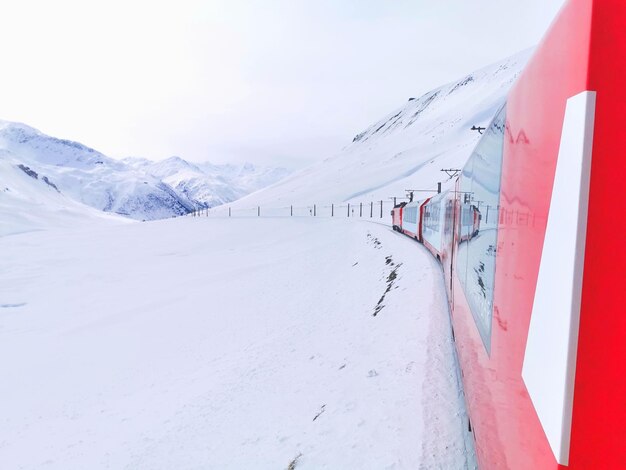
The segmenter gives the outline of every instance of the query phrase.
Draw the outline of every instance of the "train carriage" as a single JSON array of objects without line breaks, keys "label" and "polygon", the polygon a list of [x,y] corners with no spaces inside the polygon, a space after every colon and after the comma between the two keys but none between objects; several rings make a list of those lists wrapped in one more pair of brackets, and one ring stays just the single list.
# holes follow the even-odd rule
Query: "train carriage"
[{"label": "train carriage", "polygon": [[[614,220],[610,231],[601,217],[615,202],[616,179],[608,168],[624,167],[622,131],[614,123],[625,107],[626,9],[624,2],[597,0],[573,0],[568,2],[507,98],[507,104],[496,117],[469,160],[470,172],[463,171],[458,186],[470,186],[470,203],[482,213],[478,230],[458,236],[452,279],[454,299],[452,314],[470,416],[473,424],[479,461],[483,468],[626,468],[626,443],[625,352],[624,294],[617,286],[626,281],[620,221]],[[459,205],[465,204],[465,194],[458,193]],[[612,247],[614,260],[608,259],[607,247]],[[608,332],[605,320],[613,318]]]},{"label": "train carriage", "polygon": [[403,207],[402,214],[401,232],[419,241],[423,241],[422,229],[423,215],[424,208],[430,199],[429,197],[428,199],[417,201],[413,201],[408,203]]},{"label": "train carriage", "polygon": [[481,469],[626,469],[626,288],[625,218],[614,216],[619,200],[616,196],[626,165],[626,134],[621,116],[626,107],[626,3],[622,0],[568,0],[470,157],[453,189],[422,205],[410,227],[403,225],[406,234],[417,237],[442,261],[467,405]]},{"label": "train carriage", "polygon": [[398,231],[402,231],[402,221],[403,209],[407,202],[403,202],[393,206],[395,207],[391,210],[392,222],[392,229]]}]

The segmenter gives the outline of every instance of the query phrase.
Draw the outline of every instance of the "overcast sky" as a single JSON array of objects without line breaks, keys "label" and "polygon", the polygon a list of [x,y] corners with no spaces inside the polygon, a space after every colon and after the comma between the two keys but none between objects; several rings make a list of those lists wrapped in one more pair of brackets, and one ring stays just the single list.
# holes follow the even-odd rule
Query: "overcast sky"
[{"label": "overcast sky", "polygon": [[564,0],[191,0],[161,1],[18,0],[4,3],[0,17],[1,70],[0,77],[0,119],[24,122],[54,136],[77,140],[113,157],[138,156],[154,159],[177,155],[192,161],[243,162],[281,165],[296,168],[335,153],[359,132],[410,98],[538,43]]}]

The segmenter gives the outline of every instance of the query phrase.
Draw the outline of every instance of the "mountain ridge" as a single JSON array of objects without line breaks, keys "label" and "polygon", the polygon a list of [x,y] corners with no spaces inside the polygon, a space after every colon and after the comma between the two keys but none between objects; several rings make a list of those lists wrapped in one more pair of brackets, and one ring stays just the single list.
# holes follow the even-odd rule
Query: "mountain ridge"
[{"label": "mountain ridge", "polygon": [[[237,179],[223,177],[220,173],[220,167],[210,164],[215,171],[212,175],[197,165],[176,156],[157,162],[139,158],[117,160],[81,143],[48,135],[26,124],[1,120],[0,125],[0,159],[11,162],[14,167],[20,169],[27,168],[34,173],[44,175],[46,181],[59,192],[76,201],[99,210],[118,214],[138,220],[152,220],[182,215],[197,209],[202,209],[233,201],[262,186],[261,182],[266,183],[267,170],[248,164],[249,175],[255,183],[250,185],[248,179],[239,183]],[[275,179],[285,176],[288,171],[275,168]],[[230,166],[224,172],[232,172]],[[5,187],[11,187],[7,180]],[[259,178],[254,179],[258,170]]]},{"label": "mountain ridge", "polygon": [[406,189],[435,190],[439,181],[447,188],[453,182],[440,170],[448,168],[462,168],[480,137],[479,133],[472,130],[473,125],[485,127],[504,103],[509,90],[533,52],[529,49],[473,72],[407,101],[354,136],[351,141],[338,152],[313,165],[294,173],[277,183],[215,210],[218,215],[229,208],[245,210],[259,206],[282,208],[296,206],[329,205],[333,203],[367,203],[384,201],[389,203],[393,197],[403,198]]}]

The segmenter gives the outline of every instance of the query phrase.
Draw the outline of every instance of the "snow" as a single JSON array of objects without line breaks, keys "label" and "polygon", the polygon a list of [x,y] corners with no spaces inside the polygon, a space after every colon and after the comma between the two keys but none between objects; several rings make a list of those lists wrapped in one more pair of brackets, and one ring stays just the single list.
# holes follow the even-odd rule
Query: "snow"
[{"label": "snow", "polygon": [[[468,430],[441,269],[422,245],[389,229],[390,196],[403,196],[405,189],[435,189],[443,168],[462,168],[480,136],[469,128],[489,124],[530,55],[527,51],[418,97],[360,133],[338,154],[283,179],[283,170],[242,165],[191,164],[178,156],[156,163],[138,157],[115,161],[82,144],[50,137],[22,124],[0,122],[0,377],[0,468],[50,469],[344,468],[355,469],[476,468],[472,439]],[[256,192],[199,216],[138,223],[109,212],[120,212],[137,219],[162,218],[229,201],[251,190]]]},{"label": "snow", "polygon": [[109,158],[97,151],[79,143],[48,136],[24,124],[0,121],[0,159],[25,165],[47,178],[55,185],[60,192],[75,201],[102,211],[120,214],[140,220],[161,218],[188,213],[193,207],[180,199],[173,190],[158,179],[134,170],[122,162]]},{"label": "snow", "polygon": [[239,165],[228,164],[218,165],[207,162],[196,164],[191,163],[179,157],[174,156],[159,162],[153,162],[144,159],[128,158],[123,161],[139,170],[161,180],[174,189],[179,197],[197,209],[217,206],[234,201],[250,193],[279,181],[289,175],[289,171],[282,168],[256,166],[250,163],[246,163]]},{"label": "snow", "polygon": [[110,224],[82,229],[53,229],[0,238],[0,398],[0,460],[2,468],[84,469],[89,468],[143,469],[248,468],[325,468],[394,469],[474,467],[451,337],[442,274],[434,259],[421,245],[392,231],[387,225],[358,219],[297,217],[291,218],[188,218],[142,223]]},{"label": "snow", "polygon": [[105,212],[115,213],[139,220],[153,220],[186,214],[196,208],[210,207],[232,201],[264,186],[274,183],[287,175],[288,171],[277,168],[262,168],[251,165],[234,166],[230,165],[214,166],[204,164],[205,170],[176,156],[158,163],[136,158],[114,160],[91,148],[79,143],[50,136],[24,124],[0,121],[0,161],[9,161],[16,165],[21,164],[46,177],[59,191],[75,201]]},{"label": "snow", "polygon": [[[365,203],[385,201],[387,210],[391,205],[391,197],[404,197],[406,189],[436,190],[438,182],[442,182],[444,191],[452,182],[440,170],[448,168],[462,168],[481,136],[470,128],[475,125],[486,127],[502,105],[510,88],[528,60],[532,51],[528,50],[482,69],[409,101],[355,137],[352,142],[335,155],[330,156],[319,163],[295,173],[275,184],[240,199],[229,205],[233,210],[239,211],[260,205],[267,208],[289,206],[308,207],[313,205],[328,206],[332,203]],[[218,209],[214,212],[222,215],[228,208]]]},{"label": "snow", "polygon": [[22,165],[23,169],[18,166],[22,164],[13,158],[10,152],[0,149],[0,237],[7,235],[33,231],[64,227],[77,229],[95,225],[107,225],[112,223],[123,224],[130,222],[114,214],[107,214],[77,202],[61,193],[52,185],[43,180],[46,175],[35,172],[28,166]]}]

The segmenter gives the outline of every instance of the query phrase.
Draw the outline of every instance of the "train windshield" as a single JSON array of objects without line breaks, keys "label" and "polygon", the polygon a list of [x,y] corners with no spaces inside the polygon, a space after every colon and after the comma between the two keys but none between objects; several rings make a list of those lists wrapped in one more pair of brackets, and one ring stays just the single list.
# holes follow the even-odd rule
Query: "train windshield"
[{"label": "train windshield", "polygon": [[504,106],[496,116],[473,152],[461,175],[460,184],[460,211],[459,241],[457,260],[457,272],[474,318],[487,352],[490,353],[493,307],[493,298],[496,262],[497,234],[499,215],[500,184],[506,117],[506,111]]}]

